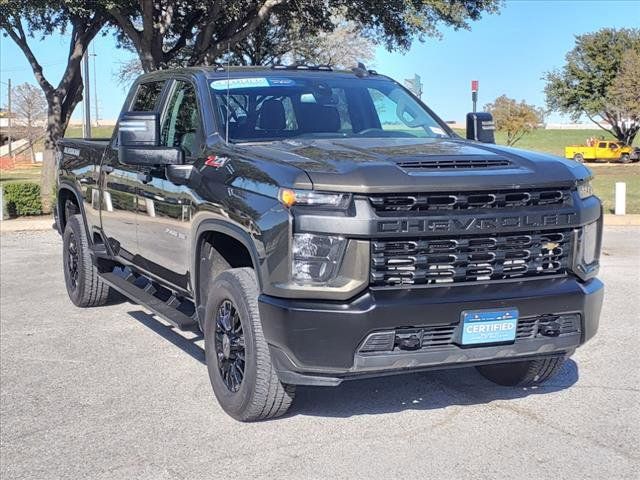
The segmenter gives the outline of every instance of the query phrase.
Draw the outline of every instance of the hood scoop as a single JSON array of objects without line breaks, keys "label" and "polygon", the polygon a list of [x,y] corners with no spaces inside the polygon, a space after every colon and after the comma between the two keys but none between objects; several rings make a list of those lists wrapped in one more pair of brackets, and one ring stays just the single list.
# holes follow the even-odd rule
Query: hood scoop
[{"label": "hood scoop", "polygon": [[396,159],[396,164],[401,168],[409,172],[444,170],[469,170],[495,168],[502,168],[511,166],[511,162],[506,158],[495,155],[461,155],[457,156],[435,155],[424,155]]}]

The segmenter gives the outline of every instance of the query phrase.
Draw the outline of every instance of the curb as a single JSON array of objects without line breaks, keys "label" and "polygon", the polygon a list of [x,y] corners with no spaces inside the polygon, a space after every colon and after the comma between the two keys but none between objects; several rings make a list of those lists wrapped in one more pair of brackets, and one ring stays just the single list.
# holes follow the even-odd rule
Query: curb
[{"label": "curb", "polygon": [[640,214],[615,215],[611,214],[604,214],[604,226],[640,226]]}]

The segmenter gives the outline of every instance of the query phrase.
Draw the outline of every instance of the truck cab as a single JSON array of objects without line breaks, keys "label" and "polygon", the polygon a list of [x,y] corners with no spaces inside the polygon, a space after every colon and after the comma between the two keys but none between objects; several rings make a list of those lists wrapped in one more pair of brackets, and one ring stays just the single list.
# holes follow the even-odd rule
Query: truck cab
[{"label": "truck cab", "polygon": [[494,145],[492,117],[485,113],[469,114],[466,140],[453,132],[435,113],[393,79],[361,67],[339,72],[327,67],[278,67],[270,68],[197,68],[161,71],[141,76],[130,91],[111,140],[63,140],[59,143],[57,224],[63,236],[64,278],[71,301],[80,307],[103,305],[116,290],[179,328],[203,331],[209,377],[218,403],[233,417],[246,422],[282,415],[292,403],[296,385],[334,386],[352,379],[433,369],[472,366],[497,384],[539,385],[560,370],[565,359],[596,334],[604,289],[597,277],[602,229],[601,203],[591,190],[591,171],[584,166],[561,158]]}]

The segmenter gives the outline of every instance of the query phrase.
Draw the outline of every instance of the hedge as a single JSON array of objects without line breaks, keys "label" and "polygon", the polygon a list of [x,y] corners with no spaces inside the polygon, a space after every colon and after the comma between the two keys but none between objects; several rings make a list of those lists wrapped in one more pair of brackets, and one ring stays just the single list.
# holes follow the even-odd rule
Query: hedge
[{"label": "hedge", "polygon": [[42,214],[41,191],[39,185],[35,183],[21,182],[16,183],[10,183],[3,186],[3,195],[6,208],[10,216],[14,217],[17,216],[38,215]]}]

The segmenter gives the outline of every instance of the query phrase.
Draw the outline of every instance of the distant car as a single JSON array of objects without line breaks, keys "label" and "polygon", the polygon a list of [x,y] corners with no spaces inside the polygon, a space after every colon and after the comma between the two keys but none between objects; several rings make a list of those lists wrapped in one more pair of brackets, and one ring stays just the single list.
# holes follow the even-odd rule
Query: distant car
[{"label": "distant car", "polygon": [[[565,158],[572,159],[578,162],[582,163],[586,161],[618,161],[622,163],[629,163],[634,160],[632,156],[634,151],[633,147],[627,146],[614,141],[597,141],[593,146],[585,145],[574,145],[565,147]],[[635,160],[639,159],[637,151],[635,155]]]}]

